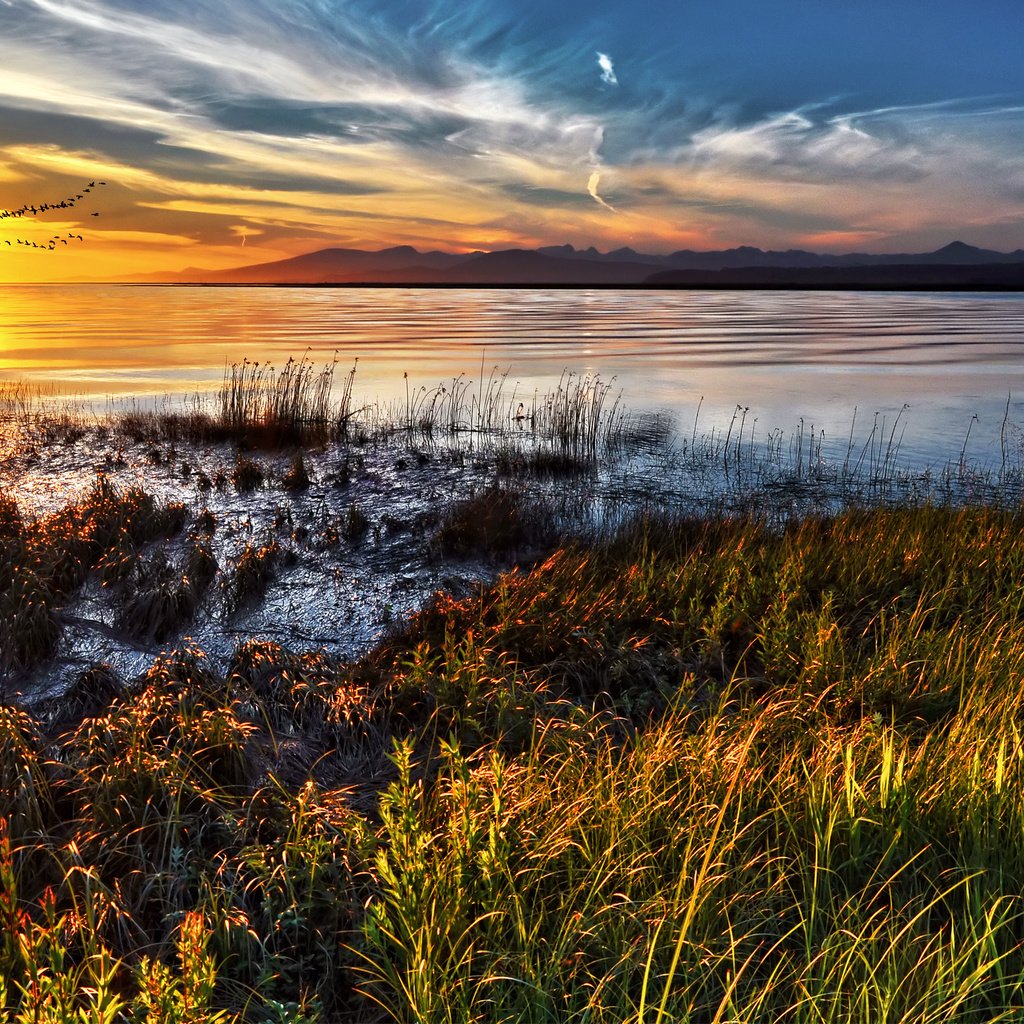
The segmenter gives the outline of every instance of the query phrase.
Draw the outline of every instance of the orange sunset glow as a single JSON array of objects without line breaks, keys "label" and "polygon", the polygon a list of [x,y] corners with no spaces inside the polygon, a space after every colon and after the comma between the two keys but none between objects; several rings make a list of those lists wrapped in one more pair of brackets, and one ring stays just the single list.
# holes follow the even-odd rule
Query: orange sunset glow
[{"label": "orange sunset glow", "polygon": [[[1021,74],[1002,50],[1004,4],[968,28],[888,9],[884,31],[847,12],[814,10],[792,24],[741,19],[747,3],[697,6],[684,33],[669,7],[636,24],[614,5],[548,18],[528,6],[514,22],[483,0],[450,18],[404,17],[402,4],[340,18],[296,0],[272,10],[231,3],[208,9],[22,0],[0,7],[0,25],[10,42],[0,74],[0,210],[36,206],[75,194],[92,179],[109,183],[89,204],[0,222],[0,282],[112,279],[188,269],[212,270],[282,259],[330,246],[377,249],[400,245],[457,252],[563,244],[659,252],[739,246],[882,252],[921,251],[957,238],[1004,250],[1024,243],[1024,184],[1020,172],[1024,114],[1012,94]],[[956,32],[962,57],[954,74],[928,50]],[[847,50],[827,58],[824,42],[842,36]],[[80,234],[82,242],[49,250],[49,240]]]}]

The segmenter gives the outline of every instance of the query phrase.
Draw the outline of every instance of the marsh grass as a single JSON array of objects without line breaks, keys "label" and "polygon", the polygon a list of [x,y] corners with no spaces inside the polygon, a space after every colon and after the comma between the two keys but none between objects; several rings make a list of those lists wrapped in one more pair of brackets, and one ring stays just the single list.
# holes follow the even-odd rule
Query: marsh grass
[{"label": "marsh grass", "polygon": [[[1019,602],[1003,604],[1020,563],[1017,515],[927,509],[855,514],[795,527],[781,536],[749,523],[648,522],[603,551],[565,551],[528,575],[507,577],[473,606],[443,606],[424,614],[406,677],[458,710],[441,724],[460,740],[440,746],[438,776],[424,785],[411,745],[397,753],[398,779],[381,799],[386,842],[377,864],[380,889],[363,924],[365,988],[396,1020],[1011,1020],[1022,1003],[1024,921],[1015,797],[1003,797],[1021,778]],[[508,728],[510,703],[530,718],[530,740]],[[546,694],[540,706],[509,694]]]},{"label": "marsh grass", "polygon": [[197,610],[199,593],[187,578],[161,554],[153,557],[140,571],[143,582],[131,589],[118,609],[116,625],[126,636],[140,640],[153,640],[161,644],[179,632],[180,627],[192,620]]},{"label": "marsh grass", "polygon": [[276,539],[269,537],[262,543],[247,542],[236,558],[230,572],[222,581],[222,587],[229,612],[235,613],[255,604],[264,594],[282,557],[282,549]]},{"label": "marsh grass", "polygon": [[231,435],[243,438],[249,443],[258,446],[322,442],[331,438],[345,435],[354,412],[351,406],[351,394],[356,368],[354,363],[336,397],[332,394],[337,360],[318,368],[306,355],[299,360],[289,359],[279,372],[269,364],[247,361],[230,366],[218,397],[219,425]]},{"label": "marsh grass", "polygon": [[[916,504],[1011,504],[1024,498],[1024,466],[1017,428],[1008,422],[1009,405],[1000,430],[998,463],[979,465],[970,458],[972,419],[957,452],[944,463],[915,468],[908,465],[904,445],[908,408],[866,419],[856,412],[842,437],[827,437],[822,427],[800,420],[791,432],[762,430],[752,409],[738,405],[724,426],[701,424],[703,401],[698,404],[691,431],[677,432],[665,416],[626,410],[612,380],[564,371],[553,390],[527,395],[497,367],[473,380],[462,374],[431,388],[415,385],[405,374],[405,397],[388,405],[354,402],[355,363],[339,385],[335,380],[336,362],[318,367],[305,356],[282,369],[246,360],[226,369],[222,386],[212,400],[197,395],[177,410],[113,410],[112,433],[152,445],[161,458],[174,456],[174,447],[186,443],[232,443],[238,450],[233,478],[244,488],[260,486],[256,459],[241,453],[254,447],[289,450],[293,466],[280,477],[280,485],[296,494],[304,490],[308,476],[303,449],[333,445],[343,467],[355,463],[363,446],[401,447],[494,466],[500,478],[557,488],[579,478],[587,491],[601,490],[613,506],[621,494],[624,511],[665,505],[713,517],[725,514],[760,514],[777,526],[805,515],[831,514],[855,505]],[[229,472],[186,463],[200,490],[228,486]],[[342,485],[352,476],[345,468],[326,479]],[[55,424],[54,432],[66,435],[72,426]]]},{"label": "marsh grass", "polygon": [[163,551],[157,552],[147,560],[140,559],[129,579],[116,613],[116,625],[126,636],[141,640],[151,640],[162,643],[179,634],[184,626],[193,621],[217,574],[218,564],[210,543],[209,535],[193,534],[188,540],[185,552],[178,565],[171,562]]},{"label": "marsh grass", "polygon": [[297,452],[292,457],[288,468],[282,476],[282,486],[287,490],[293,492],[303,492],[311,485],[311,480],[305,460],[301,452]]},{"label": "marsh grass", "polygon": [[371,521],[359,504],[353,501],[350,505],[340,521],[340,536],[354,544],[359,544],[371,528]]},{"label": "marsh grass", "polygon": [[136,488],[119,489],[101,474],[81,500],[43,519],[25,520],[13,500],[0,497],[0,673],[12,675],[29,671],[51,655],[61,634],[56,614],[60,607],[93,573],[109,584],[121,583],[142,570],[141,549],[152,540],[180,532],[187,515],[181,504],[158,506],[151,496]]},{"label": "marsh grass", "polygon": [[231,472],[231,482],[239,493],[250,493],[263,485],[265,478],[265,474],[262,466],[257,460],[243,456],[239,456]]},{"label": "marsh grass", "polygon": [[300,445],[318,445],[347,438],[359,410],[354,407],[352,392],[357,364],[336,384],[337,359],[319,367],[306,354],[298,360],[291,357],[279,371],[271,363],[246,360],[226,367],[221,386],[213,396],[193,395],[182,403],[154,408],[144,407],[134,402],[107,410],[114,432],[136,442],[195,443],[234,442],[246,448],[279,448]]},{"label": "marsh grass", "polygon": [[[834,513],[855,504],[1011,504],[1024,498],[1024,466],[1019,428],[1009,423],[1009,403],[1000,429],[998,461],[988,466],[971,459],[973,417],[957,453],[942,464],[912,468],[905,457],[906,405],[894,415],[875,413],[868,428],[856,411],[843,437],[827,437],[822,427],[800,420],[792,431],[762,430],[752,409],[737,405],[725,426],[701,424],[703,400],[698,404],[691,431],[677,433],[666,416],[628,411],[612,381],[564,370],[554,390],[526,394],[497,367],[473,380],[461,374],[432,388],[414,385],[405,374],[405,401],[357,404],[353,396],[357,364],[337,383],[336,361],[319,367],[306,355],[278,370],[268,364],[245,360],[226,369],[220,389],[212,396],[197,395],[173,408],[143,409],[135,405],[108,409],[108,422],[95,423],[83,414],[35,411],[25,417],[29,448],[74,441],[86,435],[150,445],[150,456],[172,464],[182,444],[232,444],[237,449],[235,471],[182,461],[178,472],[194,480],[199,490],[224,489],[233,476],[244,489],[259,486],[258,461],[243,453],[255,448],[288,451],[294,465],[280,477],[280,486],[297,493],[306,488],[308,450],[333,446],[344,465],[356,460],[359,448],[407,446],[412,453],[428,452],[494,466],[503,477],[558,483],[588,474],[611,495],[627,491],[631,508],[668,504],[711,516],[761,511],[778,525],[807,514]],[[327,478],[341,484],[349,475],[344,471]],[[25,399],[15,390],[12,409]],[[123,465],[123,450],[109,457]]]},{"label": "marsh grass", "polygon": [[[678,456],[694,487],[713,478],[741,505],[698,517],[651,510],[572,543],[555,510],[522,485],[544,474],[529,467],[442,511],[434,542],[446,557],[560,544],[542,563],[510,571],[465,600],[441,595],[357,663],[250,640],[220,669],[193,648],[164,654],[134,681],[96,664],[55,704],[0,704],[0,1020],[300,1021],[381,1020],[440,1022],[984,1022],[1019,1019],[1024,1005],[1024,525],[1010,459],[988,477],[954,459],[945,478],[903,484],[898,465],[901,422],[877,422],[864,445],[850,437],[846,460],[829,463],[820,431],[809,426],[761,445],[746,409],[722,432],[694,433]],[[172,559],[155,556],[149,541],[184,529],[186,512],[101,477],[78,503],[39,519],[0,496],[0,668],[16,677],[53,652],[62,602],[91,576],[129,599],[149,579],[189,592],[187,609],[162,596],[178,621],[198,610],[217,577],[212,513],[198,516]],[[580,426],[525,449],[581,467],[614,444],[615,403],[567,379],[560,402]],[[270,534],[247,545],[221,576],[227,612],[258,601],[287,554]],[[474,400],[510,401],[503,381],[482,379],[437,412],[437,424],[487,422]],[[359,502],[346,498],[333,537],[355,543],[374,526]],[[140,634],[156,635],[170,619],[139,609]],[[561,477],[574,492],[592,484],[585,472]],[[359,459],[345,448],[344,478]]]},{"label": "marsh grass", "polygon": [[536,552],[550,550],[559,538],[551,504],[540,498],[497,484],[472,496],[454,501],[440,513],[432,544],[439,555],[446,556],[507,559],[511,557],[525,558]]},{"label": "marsh grass", "polygon": [[478,1021],[991,1021],[1016,1019],[1024,1003],[1024,622],[1019,584],[1024,564],[1024,523],[1018,510],[917,508],[860,510],[772,529],[755,520],[642,518],[603,544],[567,546],[533,569],[509,573],[471,599],[440,598],[357,664],[250,641],[221,675],[195,650],[162,656],[139,681],[107,688],[108,706],[82,705],[78,723],[40,708],[0,707],[0,918],[0,982],[8,1020],[114,1010],[129,1020],[193,1021],[226,1011],[230,1019]]}]

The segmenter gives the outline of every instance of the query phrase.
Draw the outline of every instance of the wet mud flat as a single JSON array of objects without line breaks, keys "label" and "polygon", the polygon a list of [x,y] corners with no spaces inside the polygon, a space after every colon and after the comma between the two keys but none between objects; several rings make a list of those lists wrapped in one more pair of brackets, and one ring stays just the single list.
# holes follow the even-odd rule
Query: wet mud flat
[{"label": "wet mud flat", "polygon": [[[638,515],[663,512],[699,518],[746,517],[775,525],[861,506],[1019,502],[1024,486],[1020,464],[977,470],[959,458],[934,471],[902,469],[893,439],[877,431],[831,460],[813,430],[757,437],[743,414],[724,432],[678,436],[662,416],[604,410],[607,386],[584,379],[524,411],[524,405],[474,402],[448,388],[411,402],[401,415],[356,422],[350,399],[330,407],[328,374],[300,379],[301,409],[269,409],[267,396],[291,395],[298,368],[275,377],[247,364],[226,380],[217,417],[121,414],[104,418],[10,408],[0,420],[0,600],[6,603],[6,638],[0,630],[0,697],[29,703],[65,693],[90,672],[129,682],[144,673],[163,651],[198,649],[221,671],[241,644],[267,642],[291,652],[320,652],[345,662],[360,659],[439,595],[463,598],[512,566],[527,567],[573,537],[590,543]],[[312,420],[334,425],[325,436],[281,438],[281,428],[311,421],[310,393],[323,394],[323,408]]]},{"label": "wet mud flat", "polygon": [[499,472],[494,459],[460,449],[379,439],[358,444],[330,444],[310,450],[242,451],[232,444],[157,443],[118,436],[105,426],[88,426],[49,436],[10,435],[0,470],[0,487],[25,521],[42,522],[66,509],[124,506],[114,517],[137,522],[142,514],[163,520],[133,537],[123,522],[79,583],[49,608],[59,633],[50,651],[33,666],[9,658],[3,695],[31,701],[65,692],[83,674],[100,665],[125,681],[145,671],[162,651],[194,645],[221,667],[241,641],[269,641],[291,650],[319,650],[341,659],[358,658],[438,593],[462,597],[512,564],[537,558],[562,536],[564,524],[547,487],[513,483]]}]

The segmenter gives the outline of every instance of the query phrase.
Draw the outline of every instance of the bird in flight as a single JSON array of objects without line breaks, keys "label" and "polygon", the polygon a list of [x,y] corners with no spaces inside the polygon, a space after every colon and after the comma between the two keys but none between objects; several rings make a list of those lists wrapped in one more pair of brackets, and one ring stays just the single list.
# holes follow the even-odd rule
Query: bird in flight
[{"label": "bird in flight", "polygon": [[[94,180],[70,195],[50,202],[30,202],[13,209],[0,209],[0,221],[8,219],[24,219],[38,217],[50,211],[64,211],[72,209],[96,188],[107,185],[106,181]],[[70,240],[84,241],[83,234],[68,231],[66,239],[57,233],[46,242],[41,244],[30,240],[18,238],[14,241],[19,245],[44,251],[55,251],[58,242],[67,247]],[[91,216],[98,217],[99,211],[91,211]],[[7,247],[11,246],[11,240],[5,240]]]},{"label": "bird in flight", "polygon": [[80,192],[76,192],[72,195],[52,202],[38,203],[27,203],[13,210],[0,210],[0,220],[14,218],[20,218],[27,215],[35,216],[51,210],[72,208],[80,200],[95,187],[107,185],[106,181],[92,181]]}]

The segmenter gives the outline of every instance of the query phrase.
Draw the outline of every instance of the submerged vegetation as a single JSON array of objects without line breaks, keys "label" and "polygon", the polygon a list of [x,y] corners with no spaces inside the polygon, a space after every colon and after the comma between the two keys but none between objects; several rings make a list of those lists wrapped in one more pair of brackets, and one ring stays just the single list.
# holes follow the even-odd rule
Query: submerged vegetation
[{"label": "submerged vegetation", "polygon": [[[831,463],[813,429],[759,443],[742,409],[725,432],[689,436],[666,453],[661,424],[624,414],[601,383],[565,376],[556,395],[533,403],[505,393],[501,376],[415,398],[391,421],[347,405],[342,419],[321,374],[298,362],[283,375],[244,366],[225,377],[232,401],[211,414],[140,413],[102,426],[112,459],[129,431],[147,463],[195,495],[191,507],[102,475],[72,504],[37,515],[0,496],[0,1016],[0,1021],[531,1022],[982,1022],[1017,1019],[1024,1010],[1024,604],[1024,532],[1019,469],[1007,451],[998,470],[977,472],[961,457],[929,477],[899,471],[897,425],[880,425]],[[389,536],[435,560],[492,559],[509,570],[474,588],[439,594],[360,657],[346,658],[317,646],[240,637],[226,658],[213,658],[182,638],[184,629],[215,612],[232,625],[298,560],[321,566],[324,595],[335,549],[372,562]],[[110,614],[88,626],[124,635],[149,666],[128,678],[102,662],[84,665],[64,693],[27,699],[14,693],[83,620],[74,602],[85,596]],[[410,523],[372,503],[372,486],[441,470],[465,475],[465,487]],[[642,446],[647,468],[634,479],[617,469]],[[254,512],[260,494],[276,509],[265,523]],[[199,446],[225,444],[219,466]],[[279,467],[264,446],[285,446]]]}]

